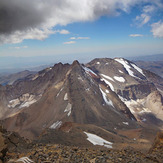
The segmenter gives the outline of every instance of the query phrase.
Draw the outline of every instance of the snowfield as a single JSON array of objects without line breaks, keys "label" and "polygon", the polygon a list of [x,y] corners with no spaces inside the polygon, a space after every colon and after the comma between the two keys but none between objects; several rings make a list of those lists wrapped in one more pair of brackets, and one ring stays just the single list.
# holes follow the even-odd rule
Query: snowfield
[{"label": "snowfield", "polygon": [[100,88],[100,90],[102,94],[104,100],[106,104],[111,106],[114,107],[114,106],[111,100],[108,100],[107,97],[106,93]]},{"label": "snowfield", "polygon": [[129,66],[128,62],[121,58],[119,60],[118,58],[114,60],[116,60],[116,61],[123,65],[126,70],[130,76],[137,78],[139,78],[135,76],[133,71],[132,71],[130,66]]},{"label": "snowfield", "polygon": [[90,76],[90,72],[91,73],[96,76],[99,76],[97,74],[90,69],[86,67],[83,66],[83,68],[87,74],[88,73]]},{"label": "snowfield", "polygon": [[123,77],[114,76],[114,79],[120,82],[123,82],[124,84],[125,80]]},{"label": "snowfield", "polygon": [[28,107],[34,103],[37,102],[35,95],[30,95],[29,93],[25,93],[27,94],[24,94],[18,98],[16,99],[12,99],[14,100],[9,101],[8,107],[10,108],[14,108],[18,106],[20,107],[18,107],[19,109],[24,107]]},{"label": "snowfield", "polygon": [[123,122],[123,124],[128,125],[130,124],[127,122]]},{"label": "snowfield", "polygon": [[72,105],[69,103],[68,103],[65,110],[64,111],[64,112],[68,112],[68,114],[66,115],[70,116],[71,112]]},{"label": "snowfield", "polygon": [[8,107],[11,108],[12,107],[13,108],[20,104],[20,100],[18,99],[14,99],[10,101],[9,102]]},{"label": "snowfield", "polygon": [[53,129],[57,129],[58,128],[62,125],[62,121],[58,121],[54,123],[48,128]]},{"label": "snowfield", "polygon": [[37,101],[38,100],[33,99],[33,100],[22,103],[19,107],[19,108],[28,107]]},{"label": "snowfield", "polygon": [[106,93],[110,93],[109,90],[106,89],[105,91]]},{"label": "snowfield", "polygon": [[119,71],[120,73],[124,73],[120,70]]},{"label": "snowfield", "polygon": [[136,70],[144,76],[145,76],[142,69],[135,65],[136,64],[131,64]]},{"label": "snowfield", "polygon": [[87,140],[93,144],[94,145],[98,145],[103,146],[108,148],[112,148],[112,144],[114,144],[110,142],[105,140],[105,139],[102,138],[94,134],[89,133],[85,132],[84,132],[87,136]]},{"label": "snowfield", "polygon": [[108,85],[109,85],[111,90],[114,91],[114,88],[112,84],[107,80],[103,78],[100,80],[103,81]]},{"label": "snowfield", "polygon": [[106,75],[102,74],[100,74],[101,76],[114,82],[114,79]]},{"label": "snowfield", "polygon": [[61,88],[59,92],[57,93],[56,97],[58,97],[64,88],[65,87]]},{"label": "snowfield", "polygon": [[30,163],[34,163],[34,161],[33,161],[27,157],[22,157],[17,160],[15,161],[17,162]]},{"label": "snowfield", "polygon": [[64,96],[64,100],[67,101],[68,100],[68,96],[67,92]]}]

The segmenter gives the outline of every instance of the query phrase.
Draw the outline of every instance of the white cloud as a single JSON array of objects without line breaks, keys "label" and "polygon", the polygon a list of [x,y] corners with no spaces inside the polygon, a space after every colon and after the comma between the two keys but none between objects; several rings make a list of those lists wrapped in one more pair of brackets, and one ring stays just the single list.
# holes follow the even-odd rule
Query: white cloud
[{"label": "white cloud", "polygon": [[11,34],[7,35],[7,36],[4,34],[0,35],[0,43],[14,43],[12,44],[20,43],[24,40],[26,39],[30,39],[43,40],[47,38],[50,34],[54,34],[57,32],[55,31],[47,29],[43,30],[42,30],[35,28],[36,29],[31,29],[24,31],[16,31]]},{"label": "white cloud", "polygon": [[91,38],[89,37],[77,37],[78,40],[86,39],[86,40]]},{"label": "white cloud", "polygon": [[161,38],[163,38],[163,22],[159,21],[159,22],[154,23],[151,25],[152,29],[151,32],[152,32],[154,37]]},{"label": "white cloud", "polygon": [[140,16],[137,16],[135,20],[137,21],[137,25],[141,27],[142,26],[150,21],[151,17],[149,15],[145,14],[141,14]]},{"label": "white cloud", "polygon": [[63,30],[65,29],[58,31],[60,34],[69,34],[71,33],[67,30]]},{"label": "white cloud", "polygon": [[[0,44],[7,43],[19,43],[26,39],[33,39],[42,40],[46,39],[49,35],[54,34],[58,31],[53,30],[53,28],[58,25],[64,26],[68,24],[76,22],[80,22],[93,21],[104,15],[109,16],[115,16],[119,15],[123,12],[129,13],[132,8],[133,7],[138,4],[146,4],[146,3],[157,6],[161,6],[161,1],[157,0],[107,0],[58,0],[27,0],[0,0],[0,22],[1,26],[0,31]],[[146,24],[150,19],[151,15],[148,14],[153,10],[151,6],[147,6],[149,7],[144,8],[143,13],[137,17],[137,21],[143,23],[141,24]],[[65,30],[65,31],[62,30],[58,33],[63,34],[68,34],[69,32]]]},{"label": "white cloud", "polygon": [[76,37],[72,37],[69,39],[74,40],[76,39]]},{"label": "white cloud", "polygon": [[69,41],[67,42],[62,43],[64,44],[75,44],[77,42],[73,41]]},{"label": "white cloud", "polygon": [[45,29],[41,29],[43,30],[36,28],[32,29],[31,29],[24,31],[16,31],[11,34],[7,36],[4,34],[0,35],[0,43],[10,43],[8,44],[14,43],[12,44],[21,43],[23,40],[30,39],[43,40],[47,38],[48,38],[49,35],[58,33],[63,34],[69,34],[70,32],[66,30],[57,30]]},{"label": "white cloud", "polygon": [[91,38],[89,37],[72,37],[69,39],[74,40],[87,40]]},{"label": "white cloud", "polygon": [[153,5],[148,5],[144,7],[143,10],[144,13],[151,13],[156,10],[156,7]]},{"label": "white cloud", "polygon": [[140,15],[136,16],[135,20],[134,20],[136,25],[139,27],[140,27],[146,24],[150,21],[152,16],[153,16],[153,14],[157,9],[161,7],[157,0],[156,1],[156,3],[153,3],[151,0],[152,4],[151,5],[147,5],[143,7],[142,13]]},{"label": "white cloud", "polygon": [[143,35],[141,34],[131,34],[128,36],[133,37],[143,37]]}]

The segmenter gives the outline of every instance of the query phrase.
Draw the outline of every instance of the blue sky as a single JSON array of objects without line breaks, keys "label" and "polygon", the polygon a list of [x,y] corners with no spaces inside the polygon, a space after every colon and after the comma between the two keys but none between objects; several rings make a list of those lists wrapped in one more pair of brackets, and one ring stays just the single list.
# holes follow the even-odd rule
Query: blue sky
[{"label": "blue sky", "polygon": [[[4,58],[16,57],[25,58],[24,62],[28,60],[27,58],[35,57],[38,63],[40,56],[44,58],[45,64],[50,63],[49,58],[46,62],[46,56],[52,58],[51,62],[64,61],[70,62],[76,59],[83,61],[87,61],[96,57],[121,57],[134,56],[158,54],[163,54],[163,0],[123,0],[119,2],[118,0],[85,0],[81,1],[69,0],[59,0],[61,1],[47,0],[46,2],[42,0],[38,0],[34,2],[30,0],[27,2],[24,0],[15,0],[11,1],[7,0],[4,2],[0,0],[0,10],[6,10],[7,15],[0,16],[0,61]],[[40,60],[40,64],[43,64],[44,62]]]}]

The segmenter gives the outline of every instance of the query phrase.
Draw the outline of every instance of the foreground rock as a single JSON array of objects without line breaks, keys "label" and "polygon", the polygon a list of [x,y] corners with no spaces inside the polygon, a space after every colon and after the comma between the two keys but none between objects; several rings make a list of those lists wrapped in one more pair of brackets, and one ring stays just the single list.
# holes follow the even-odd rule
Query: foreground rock
[{"label": "foreground rock", "polygon": [[23,160],[27,162],[35,162],[40,163],[44,162],[44,163],[65,162],[73,162],[77,163],[79,162],[94,163],[109,162],[107,163],[118,162],[131,162],[152,163],[156,162],[160,163],[163,162],[163,133],[159,133],[155,141],[153,146],[149,152],[145,153],[143,153],[132,148],[126,148],[121,150],[117,150],[102,148],[83,148],[68,146],[59,145],[53,144],[49,144],[45,145],[39,144],[34,145],[32,149],[28,152],[24,153],[7,153],[5,162],[15,162],[18,160]]},{"label": "foreground rock", "polygon": [[153,145],[151,149],[150,150],[149,154],[153,156],[154,157],[156,157],[159,162],[163,162],[163,131],[162,133],[158,133]]},{"label": "foreground rock", "polygon": [[8,153],[12,153],[12,152],[16,153],[20,153],[25,152],[29,149],[31,148],[30,145],[30,143],[26,140],[19,136],[17,133],[13,132],[9,132],[5,130],[1,125],[0,127],[0,163],[3,162],[5,162],[7,157]]},{"label": "foreground rock", "polygon": [[8,156],[8,160],[5,161],[15,161],[22,157],[27,157],[31,160],[35,162],[41,163],[42,162],[91,162],[95,162],[99,163],[104,162],[143,162],[159,162],[161,163],[162,159],[155,156],[157,156],[157,152],[153,155],[147,155],[135,150],[131,148],[125,149],[120,151],[116,150],[114,150],[108,149],[110,150],[102,149],[93,149],[85,148],[71,147],[59,145],[48,145],[44,146],[40,145],[36,145],[32,150],[32,151],[26,154],[19,154],[19,155],[11,153]]}]

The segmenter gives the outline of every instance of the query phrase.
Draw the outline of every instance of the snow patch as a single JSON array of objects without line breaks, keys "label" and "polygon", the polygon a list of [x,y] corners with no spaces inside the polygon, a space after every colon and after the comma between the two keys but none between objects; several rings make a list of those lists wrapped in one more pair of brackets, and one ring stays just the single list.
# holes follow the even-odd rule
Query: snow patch
[{"label": "snow patch", "polygon": [[59,92],[57,93],[56,97],[58,97],[64,88],[65,87],[61,88]]},{"label": "snow patch", "polygon": [[64,112],[68,112],[67,115],[70,116],[71,112],[72,105],[69,103],[68,103],[65,110],[64,111]]},{"label": "snow patch", "polygon": [[109,90],[106,89],[105,91],[106,93],[110,93]]},{"label": "snow patch", "polygon": [[33,100],[22,103],[19,107],[19,108],[28,107],[37,101],[38,100],[33,99]]},{"label": "snow patch", "polygon": [[123,77],[114,76],[114,79],[120,82],[123,82],[124,84],[125,80]]},{"label": "snow patch", "polygon": [[34,161],[33,161],[27,157],[22,157],[17,160],[15,161],[17,162],[30,163],[34,163]]},{"label": "snow patch", "polygon": [[11,108],[12,107],[13,108],[20,104],[20,100],[17,98],[18,99],[14,99],[10,101],[9,102],[8,107]]},{"label": "snow patch", "polygon": [[95,63],[99,65],[101,63],[99,62]]},{"label": "snow patch", "polygon": [[103,78],[100,80],[103,81],[108,85],[109,85],[112,91],[114,91],[114,88],[112,84],[107,80]]},{"label": "snow patch", "polygon": [[69,100],[68,99],[68,95],[69,94],[65,93],[64,98],[65,101]]},{"label": "snow patch", "polygon": [[58,121],[54,123],[48,128],[53,129],[57,129],[58,128],[62,125],[62,121]]},{"label": "snow patch", "polygon": [[114,82],[114,79],[106,75],[102,74],[100,74],[101,76]]},{"label": "snow patch", "polygon": [[94,145],[98,145],[103,146],[108,148],[112,148],[112,144],[114,144],[110,142],[105,140],[105,139],[102,138],[94,134],[89,133],[85,132],[84,132],[87,136],[87,140],[93,144]]},{"label": "snow patch", "polygon": [[144,76],[145,76],[145,73],[144,75],[143,70],[134,64],[131,64],[136,70]]},{"label": "snow patch", "polygon": [[135,76],[133,71],[132,71],[130,66],[129,66],[128,62],[121,58],[119,60],[118,58],[114,60],[116,60],[116,61],[123,65],[126,70],[130,76],[137,78],[139,78]]},{"label": "snow patch", "polygon": [[90,91],[90,88],[86,88],[86,91]]},{"label": "snow patch", "polygon": [[100,90],[102,94],[104,100],[106,104],[111,106],[114,107],[114,106],[111,100],[109,99],[108,101],[106,93],[100,88]]},{"label": "snow patch", "polygon": [[99,76],[97,74],[90,69],[86,67],[83,66],[84,69],[86,73],[90,74],[91,73],[96,76]]},{"label": "snow patch", "polygon": [[122,97],[123,96],[118,95],[118,96],[121,100],[122,102],[126,102],[128,100]]},{"label": "snow patch", "polygon": [[130,124],[127,122],[123,122],[123,124],[128,125]]},{"label": "snow patch", "polygon": [[12,99],[14,100],[9,101],[8,107],[10,108],[14,108],[18,106],[20,107],[18,108],[28,107],[37,101],[35,95],[30,95],[29,93],[25,93],[27,94],[24,94],[18,98],[16,99]]},{"label": "snow patch", "polygon": [[120,70],[119,71],[120,73],[124,73]]}]

